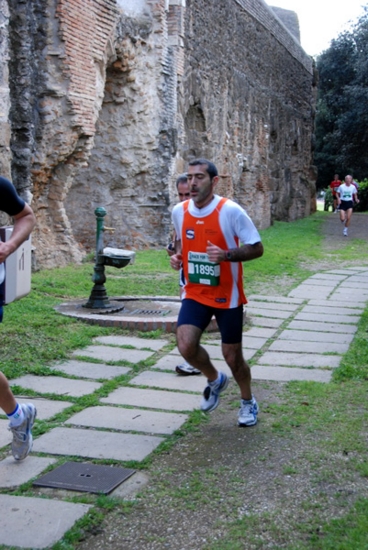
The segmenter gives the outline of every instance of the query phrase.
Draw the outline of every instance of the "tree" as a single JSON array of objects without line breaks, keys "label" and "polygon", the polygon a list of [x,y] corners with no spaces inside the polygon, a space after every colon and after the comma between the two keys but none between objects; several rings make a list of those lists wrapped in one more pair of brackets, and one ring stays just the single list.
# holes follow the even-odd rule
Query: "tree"
[{"label": "tree", "polygon": [[334,173],[339,173],[342,177],[350,172],[358,180],[368,177],[368,8],[364,7],[364,13],[350,30],[340,34],[338,38],[332,41],[330,47],[317,58],[317,65],[319,80],[316,120],[316,143],[314,161],[318,168],[317,188],[326,187],[331,180]]}]

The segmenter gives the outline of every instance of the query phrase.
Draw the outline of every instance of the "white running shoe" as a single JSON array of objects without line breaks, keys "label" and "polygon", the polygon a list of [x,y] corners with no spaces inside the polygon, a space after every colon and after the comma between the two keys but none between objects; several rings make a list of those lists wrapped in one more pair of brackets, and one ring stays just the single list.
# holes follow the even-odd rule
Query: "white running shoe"
[{"label": "white running shoe", "polygon": [[252,399],[248,401],[241,398],[241,404],[238,416],[238,426],[243,427],[256,425],[257,421],[257,417],[259,410],[258,405],[255,398],[253,396]]},{"label": "white running shoe", "polygon": [[37,414],[37,410],[33,404],[28,403],[19,405],[22,409],[24,414],[24,421],[18,426],[13,427],[9,425],[8,429],[13,433],[13,439],[11,447],[14,459],[18,461],[24,460],[28,455],[32,449],[33,444],[32,431],[31,431]]},{"label": "white running shoe", "polygon": [[226,374],[219,372],[219,378],[213,382],[209,382],[204,390],[203,395],[200,406],[200,409],[205,412],[209,412],[215,409],[218,405],[220,400],[219,396],[222,391],[226,389],[229,383],[229,379]]}]

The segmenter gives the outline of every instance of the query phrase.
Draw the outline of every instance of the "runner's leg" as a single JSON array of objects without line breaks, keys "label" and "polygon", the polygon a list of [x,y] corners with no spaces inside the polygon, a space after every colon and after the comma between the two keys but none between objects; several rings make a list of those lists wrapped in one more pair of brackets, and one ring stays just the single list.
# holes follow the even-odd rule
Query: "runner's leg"
[{"label": "runner's leg", "polygon": [[184,324],[177,327],[177,340],[178,348],[181,354],[188,363],[201,371],[206,376],[209,381],[213,381],[217,379],[218,375],[217,371],[211,362],[208,353],[200,344],[200,339],[203,331],[199,328],[192,325]]}]

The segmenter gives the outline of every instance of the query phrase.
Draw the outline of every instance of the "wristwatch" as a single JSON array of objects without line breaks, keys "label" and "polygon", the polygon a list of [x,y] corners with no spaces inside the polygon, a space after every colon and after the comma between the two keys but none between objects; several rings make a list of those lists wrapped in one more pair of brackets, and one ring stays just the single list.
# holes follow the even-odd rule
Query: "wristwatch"
[{"label": "wristwatch", "polygon": [[225,254],[226,259],[227,261],[231,261],[232,255],[231,256],[231,251],[227,251]]}]

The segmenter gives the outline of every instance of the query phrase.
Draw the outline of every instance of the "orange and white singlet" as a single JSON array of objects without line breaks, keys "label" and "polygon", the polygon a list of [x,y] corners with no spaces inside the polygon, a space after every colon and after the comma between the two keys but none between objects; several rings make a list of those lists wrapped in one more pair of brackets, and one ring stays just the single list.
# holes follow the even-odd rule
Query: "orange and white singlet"
[{"label": "orange and white singlet", "polygon": [[203,208],[198,209],[192,199],[178,204],[174,207],[172,216],[176,234],[181,241],[185,282],[182,299],[189,298],[208,306],[218,308],[234,308],[247,302],[243,289],[243,271],[241,262],[221,262],[216,264],[209,261],[206,251],[208,241],[224,250],[236,248],[240,244],[254,244],[261,241],[259,234],[252,221],[243,209],[236,203],[228,199],[215,195],[212,201]]}]

